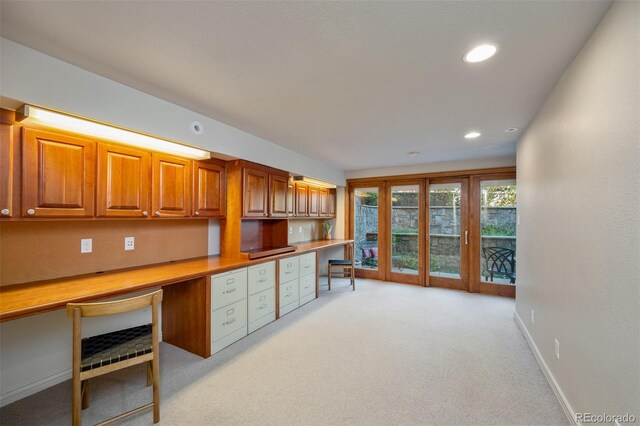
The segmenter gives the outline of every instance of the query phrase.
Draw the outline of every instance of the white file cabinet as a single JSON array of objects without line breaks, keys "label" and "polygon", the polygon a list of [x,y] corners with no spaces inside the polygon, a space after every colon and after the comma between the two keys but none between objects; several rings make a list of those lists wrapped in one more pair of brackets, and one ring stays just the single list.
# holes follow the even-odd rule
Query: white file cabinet
[{"label": "white file cabinet", "polygon": [[211,276],[211,338],[212,354],[217,352],[247,335],[247,268],[237,270]]},{"label": "white file cabinet", "polygon": [[295,256],[279,260],[279,314],[282,316],[298,308],[299,304],[299,256]]},{"label": "white file cabinet", "polygon": [[248,333],[251,333],[276,319],[276,311],[275,288],[276,282],[275,265],[275,261],[248,267]]},{"label": "white file cabinet", "polygon": [[313,300],[316,296],[316,252],[306,254],[287,258],[279,260],[280,296],[279,300],[280,306],[280,317],[294,310],[300,306]]},{"label": "white file cabinet", "polygon": [[316,252],[305,254],[300,256],[300,267],[299,290],[299,304],[300,306],[313,300],[316,296]]}]

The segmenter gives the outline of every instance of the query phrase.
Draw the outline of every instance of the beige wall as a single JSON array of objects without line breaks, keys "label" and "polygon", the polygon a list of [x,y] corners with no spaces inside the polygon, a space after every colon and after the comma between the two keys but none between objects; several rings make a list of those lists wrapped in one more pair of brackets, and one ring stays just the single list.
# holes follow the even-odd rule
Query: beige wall
[{"label": "beige wall", "polygon": [[[518,265],[517,315],[547,368],[560,393],[574,413],[581,412],[616,414],[630,413],[640,419],[640,130],[640,66],[640,2],[616,2],[565,73],[519,142],[517,151],[518,209],[520,220],[517,243]],[[560,359],[554,357],[554,338],[560,342]],[[531,319],[531,310],[535,310],[535,324]]]},{"label": "beige wall", "polygon": [[[208,255],[208,222],[204,220],[94,220],[74,221],[21,221],[0,223],[0,285],[6,285],[124,268]],[[80,241],[84,238],[92,238],[93,253],[80,254]],[[135,237],[135,249],[131,251],[124,251],[124,237]]]}]

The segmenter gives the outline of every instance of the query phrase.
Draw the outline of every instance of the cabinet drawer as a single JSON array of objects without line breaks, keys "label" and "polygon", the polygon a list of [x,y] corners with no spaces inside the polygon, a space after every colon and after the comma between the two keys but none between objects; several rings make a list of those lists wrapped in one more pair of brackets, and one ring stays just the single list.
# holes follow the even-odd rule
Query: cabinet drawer
[{"label": "cabinet drawer", "polygon": [[299,256],[300,261],[299,272],[301,276],[309,274],[315,274],[316,270],[316,253],[314,252]]},{"label": "cabinet drawer", "polygon": [[246,335],[247,317],[247,307],[246,298],[231,305],[213,311],[211,317],[211,342],[219,340],[236,331],[244,328]]},{"label": "cabinet drawer", "polygon": [[279,259],[279,283],[282,284],[286,282],[290,281],[299,277],[299,257],[297,256],[283,259]]},{"label": "cabinet drawer", "polygon": [[315,297],[316,289],[316,274],[309,274],[300,278],[299,283],[299,294],[300,298],[313,294]]},{"label": "cabinet drawer", "polygon": [[291,303],[295,301],[297,304],[299,296],[299,279],[296,279],[280,285],[279,304],[282,307]]},{"label": "cabinet drawer", "polygon": [[275,288],[271,288],[250,296],[248,300],[248,321],[252,322],[269,314],[275,312]]},{"label": "cabinet drawer", "polygon": [[297,299],[287,305],[283,306],[281,306],[280,311],[280,317],[281,317],[298,308],[299,307],[299,303],[298,299]]},{"label": "cabinet drawer", "polygon": [[315,294],[310,294],[306,296],[301,296],[299,300],[299,305],[301,306],[314,300],[315,300]]},{"label": "cabinet drawer", "polygon": [[239,270],[212,276],[211,285],[211,304],[212,310],[214,310],[246,298],[247,294],[247,269],[245,268]]},{"label": "cabinet drawer", "polygon": [[248,290],[250,295],[275,287],[275,261],[249,267],[248,270]]}]

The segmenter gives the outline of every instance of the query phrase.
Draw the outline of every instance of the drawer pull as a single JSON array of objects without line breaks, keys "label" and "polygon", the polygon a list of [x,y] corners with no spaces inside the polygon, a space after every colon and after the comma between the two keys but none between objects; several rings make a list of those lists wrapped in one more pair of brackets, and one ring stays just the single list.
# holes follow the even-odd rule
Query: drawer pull
[{"label": "drawer pull", "polygon": [[261,296],[260,299],[261,302],[265,300],[266,298],[266,296]]},{"label": "drawer pull", "polygon": [[308,285],[303,288],[306,289],[310,288],[310,286]]},{"label": "drawer pull", "polygon": [[222,324],[224,326],[229,325],[235,322],[236,320],[236,318],[234,317],[226,321]]},{"label": "drawer pull", "polygon": [[232,309],[228,309],[227,312],[227,316],[232,315],[234,312],[234,308],[230,308]]},{"label": "drawer pull", "polygon": [[235,282],[235,278],[228,278],[226,284],[228,285],[233,284]]},{"label": "drawer pull", "polygon": [[236,291],[236,288],[235,287],[224,291],[223,290],[223,294],[227,294],[232,293]]},{"label": "drawer pull", "polygon": [[294,271],[285,271],[285,274],[290,274]]},{"label": "drawer pull", "polygon": [[285,294],[284,297],[286,298],[291,296],[293,294],[289,293],[287,294]]},{"label": "drawer pull", "polygon": [[258,306],[258,310],[261,310],[266,308],[267,306],[267,304],[262,304],[259,308]]},{"label": "drawer pull", "polygon": [[268,280],[265,276],[265,278],[263,278],[257,281],[260,283],[266,282]]}]

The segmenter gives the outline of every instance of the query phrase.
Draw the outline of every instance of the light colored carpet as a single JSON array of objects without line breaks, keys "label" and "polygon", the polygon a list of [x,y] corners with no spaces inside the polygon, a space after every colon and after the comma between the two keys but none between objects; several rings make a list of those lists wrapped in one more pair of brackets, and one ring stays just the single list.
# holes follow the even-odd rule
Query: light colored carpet
[{"label": "light colored carpet", "polygon": [[[272,323],[206,360],[166,344],[161,345],[161,425],[205,424],[277,424],[505,424],[566,424],[561,409],[513,319],[514,303],[512,299],[441,289],[358,280],[356,292],[352,292],[344,280],[336,280],[331,293],[322,288],[320,298]],[[144,367],[134,367],[91,382],[90,407],[83,412],[83,424],[91,424],[150,400],[150,388],[145,387]],[[3,425],[70,424],[70,385],[68,381],[2,408],[0,421]],[[152,424],[152,414],[147,412],[128,419],[125,424]]]}]

